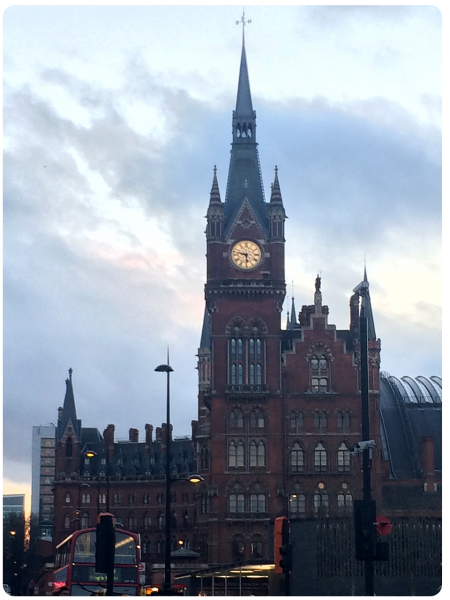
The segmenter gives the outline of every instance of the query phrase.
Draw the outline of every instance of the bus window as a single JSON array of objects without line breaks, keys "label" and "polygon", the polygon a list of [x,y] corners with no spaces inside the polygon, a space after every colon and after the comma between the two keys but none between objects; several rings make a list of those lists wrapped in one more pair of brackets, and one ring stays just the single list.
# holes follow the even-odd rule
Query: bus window
[{"label": "bus window", "polygon": [[76,563],[95,563],[95,551],[96,531],[88,531],[77,536],[75,544],[73,561]]},{"label": "bus window", "polygon": [[116,530],[115,558],[115,562],[118,564],[136,564],[136,543],[134,539],[129,535]]}]

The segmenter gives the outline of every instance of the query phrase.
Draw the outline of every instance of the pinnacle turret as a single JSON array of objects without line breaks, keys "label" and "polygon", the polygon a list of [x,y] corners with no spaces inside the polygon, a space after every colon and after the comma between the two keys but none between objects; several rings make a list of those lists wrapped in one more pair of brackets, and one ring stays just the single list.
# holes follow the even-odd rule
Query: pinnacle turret
[{"label": "pinnacle turret", "polygon": [[222,204],[220,194],[217,177],[217,168],[215,164],[214,167],[214,173],[212,186],[210,196],[210,205],[213,204]]}]

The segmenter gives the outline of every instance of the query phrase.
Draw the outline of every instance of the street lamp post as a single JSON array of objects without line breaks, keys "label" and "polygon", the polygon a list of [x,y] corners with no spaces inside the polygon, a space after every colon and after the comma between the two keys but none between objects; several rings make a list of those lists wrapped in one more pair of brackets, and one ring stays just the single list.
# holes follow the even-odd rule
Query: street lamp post
[{"label": "street lamp post", "polygon": [[170,512],[171,504],[171,488],[170,465],[170,444],[171,440],[170,431],[171,426],[170,417],[170,373],[174,370],[168,364],[158,366],[154,371],[167,373],[167,399],[166,410],[167,414],[166,419],[166,454],[165,469],[166,487],[165,510],[165,565],[163,591],[163,595],[171,595],[172,591],[171,574],[171,516]]}]

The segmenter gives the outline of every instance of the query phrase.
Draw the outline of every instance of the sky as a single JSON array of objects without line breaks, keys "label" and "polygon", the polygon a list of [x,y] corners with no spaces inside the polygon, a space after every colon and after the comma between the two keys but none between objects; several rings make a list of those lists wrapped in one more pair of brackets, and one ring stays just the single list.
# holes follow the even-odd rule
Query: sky
[{"label": "sky", "polygon": [[[3,373],[4,493],[30,489],[32,426],[57,422],[57,408],[63,404],[68,368],[72,368],[77,413],[83,424],[103,431],[110,422],[116,425],[116,439],[127,439],[129,428],[137,428],[143,437],[145,422],[159,427],[165,419],[165,377],[154,371],[170,350],[173,435],[189,435],[198,411],[196,357],[203,321],[206,262],[205,219],[215,164],[221,193],[225,197],[231,139],[231,117],[235,106],[242,37],[242,6],[67,6],[10,6],[3,14],[4,123],[3,290]],[[329,322],[344,330],[349,327],[349,298],[362,277],[366,262],[377,336],[381,339],[381,369],[395,376],[441,375],[441,68],[441,13],[437,7],[404,5],[338,6],[301,5],[265,6],[248,4],[245,9],[247,57],[266,200],[276,164],[286,212],[286,260],[287,296],[282,323],[294,295],[297,309],[313,302],[315,276],[321,273],[323,302],[329,306]]]}]

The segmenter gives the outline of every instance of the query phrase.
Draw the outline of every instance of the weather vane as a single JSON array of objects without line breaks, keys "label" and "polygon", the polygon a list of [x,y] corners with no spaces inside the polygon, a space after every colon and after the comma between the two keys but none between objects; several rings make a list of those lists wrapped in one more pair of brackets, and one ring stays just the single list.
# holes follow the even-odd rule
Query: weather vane
[{"label": "weather vane", "polygon": [[242,23],[243,31],[243,36],[244,34],[244,29],[245,25],[251,23],[251,20],[245,20],[245,12],[243,7],[243,12],[242,16],[240,20],[236,21],[236,25],[238,25],[241,23]]}]

